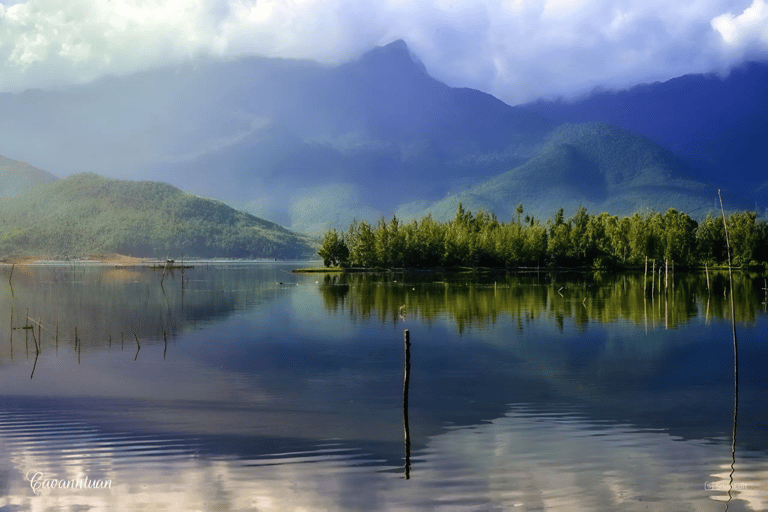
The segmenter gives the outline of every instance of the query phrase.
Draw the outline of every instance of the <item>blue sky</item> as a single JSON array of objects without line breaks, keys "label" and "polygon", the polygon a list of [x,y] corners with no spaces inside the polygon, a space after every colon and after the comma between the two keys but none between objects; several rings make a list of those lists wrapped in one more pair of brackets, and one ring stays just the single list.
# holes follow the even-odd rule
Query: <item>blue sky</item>
[{"label": "blue sky", "polygon": [[433,76],[451,85],[478,88],[513,104],[543,97],[579,95],[597,86],[624,87],[641,82],[663,80],[689,73],[715,71],[724,72],[745,59],[768,59],[768,0],[558,0],[386,0],[370,3],[355,0],[73,0],[0,0],[0,91],[19,91],[33,87],[47,88],[90,81],[106,74],[123,74],[202,57],[231,57],[246,54],[312,59],[331,65],[349,60],[375,46],[403,38]]}]

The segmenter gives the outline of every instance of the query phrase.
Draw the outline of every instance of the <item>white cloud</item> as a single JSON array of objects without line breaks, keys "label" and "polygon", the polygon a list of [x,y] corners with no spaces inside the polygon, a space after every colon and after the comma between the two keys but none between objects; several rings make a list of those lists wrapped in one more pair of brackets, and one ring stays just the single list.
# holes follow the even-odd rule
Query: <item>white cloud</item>
[{"label": "white cloud", "polygon": [[123,74],[204,55],[225,56],[254,53],[270,56],[308,58],[327,63],[341,63],[374,46],[403,37],[434,76],[451,84],[482,89],[512,103],[538,97],[582,92],[598,85],[620,86],[720,68],[768,47],[768,6],[761,0],[701,0],[674,2],[663,0],[387,0],[368,3],[357,0],[68,0],[27,0],[0,5],[0,91],[89,81],[105,74]]},{"label": "white cloud", "polygon": [[768,44],[768,4],[763,0],[754,0],[752,4],[740,14],[736,16],[729,12],[716,17],[711,22],[712,26],[721,36],[724,44],[729,50],[738,52],[747,50],[756,47],[765,49]]}]

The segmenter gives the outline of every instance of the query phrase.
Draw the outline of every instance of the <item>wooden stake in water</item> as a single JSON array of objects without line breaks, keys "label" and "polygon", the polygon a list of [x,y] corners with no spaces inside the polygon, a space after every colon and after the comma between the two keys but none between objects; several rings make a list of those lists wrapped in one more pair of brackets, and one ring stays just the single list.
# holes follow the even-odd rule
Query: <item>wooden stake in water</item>
[{"label": "wooden stake in water", "polygon": [[659,283],[658,281],[660,292],[661,295],[662,287],[661,283],[662,277],[662,272],[663,270],[660,265],[658,279]]},{"label": "wooden stake in water", "polygon": [[404,446],[405,454],[404,473],[405,479],[410,479],[410,437],[408,413],[408,400],[409,386],[410,364],[410,348],[409,329],[404,330],[404,374],[403,397],[403,412],[404,434]]},{"label": "wooden stake in water", "polygon": [[705,261],[705,270],[707,283],[708,293],[710,292],[710,283],[707,264]]},{"label": "wooden stake in water", "polygon": [[647,265],[648,259],[646,254],[645,261],[644,281],[644,294],[646,293],[647,287]]}]

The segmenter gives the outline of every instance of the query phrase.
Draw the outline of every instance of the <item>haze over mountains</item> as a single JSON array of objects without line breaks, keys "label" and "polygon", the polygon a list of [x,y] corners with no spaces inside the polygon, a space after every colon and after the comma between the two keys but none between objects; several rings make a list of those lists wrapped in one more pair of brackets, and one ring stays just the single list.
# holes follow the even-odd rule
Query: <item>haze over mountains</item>
[{"label": "haze over mountains", "polygon": [[726,207],[765,209],[768,205],[764,173],[768,159],[763,139],[767,130],[768,72],[766,64],[749,64],[726,78],[694,76],[616,93],[602,93],[580,101],[510,106],[480,91],[448,87],[432,78],[403,41],[395,41],[343,66],[325,67],[312,62],[251,57],[228,61],[203,61],[57,90],[0,95],[0,153],[62,176],[84,171],[115,177],[166,181],[188,192],[210,197],[299,231],[316,234],[328,227],[346,227],[353,218],[372,220],[396,212],[407,217],[431,212],[440,217],[453,216],[456,204],[493,209],[504,221],[521,201],[527,213],[546,219],[560,207],[573,211],[582,203],[594,214],[606,209],[613,214],[672,207],[702,215],[715,206],[717,187],[726,190]]}]

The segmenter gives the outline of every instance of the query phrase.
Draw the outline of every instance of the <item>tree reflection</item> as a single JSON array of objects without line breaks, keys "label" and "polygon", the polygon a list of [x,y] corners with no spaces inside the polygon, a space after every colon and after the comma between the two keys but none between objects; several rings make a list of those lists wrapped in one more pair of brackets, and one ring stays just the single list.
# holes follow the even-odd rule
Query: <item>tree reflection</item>
[{"label": "tree reflection", "polygon": [[[670,276],[669,286],[645,286],[643,274],[551,274],[546,281],[529,274],[474,275],[429,273],[415,273],[347,274],[326,275],[320,288],[325,307],[330,311],[347,310],[353,319],[378,318],[381,323],[396,323],[403,308],[429,325],[446,314],[454,321],[460,334],[468,327],[481,327],[495,324],[500,316],[517,317],[520,330],[524,319],[543,316],[553,319],[561,332],[567,319],[579,330],[584,330],[589,323],[627,322],[646,327],[674,329],[696,318],[727,319],[731,317],[730,306],[727,294],[728,274],[712,273],[709,294],[705,275],[678,273]],[[734,275],[734,314],[737,322],[751,324],[761,312],[762,279],[748,274]]]}]

